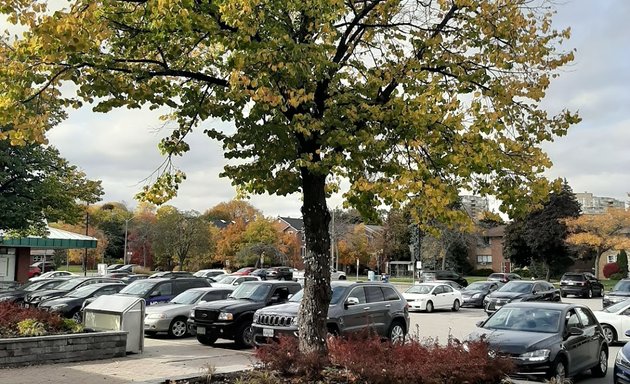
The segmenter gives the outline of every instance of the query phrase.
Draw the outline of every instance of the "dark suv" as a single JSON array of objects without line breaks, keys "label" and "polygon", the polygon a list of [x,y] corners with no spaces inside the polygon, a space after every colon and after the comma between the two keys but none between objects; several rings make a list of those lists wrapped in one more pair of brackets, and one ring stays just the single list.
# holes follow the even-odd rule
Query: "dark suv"
[{"label": "dark suv", "polygon": [[562,277],[560,283],[561,294],[563,298],[570,294],[587,298],[591,298],[595,295],[599,296],[603,296],[604,288],[603,284],[591,273],[577,273],[574,272],[570,273],[565,273]]},{"label": "dark suv", "polygon": [[266,270],[266,279],[289,280],[293,280],[293,269],[289,267],[284,267],[281,266],[277,267],[271,267]]},{"label": "dark suv", "polygon": [[453,271],[445,270],[427,270],[422,273],[421,277],[423,281],[448,280],[456,282],[463,287],[466,287],[468,284],[467,280],[464,277]]},{"label": "dark suv", "polygon": [[[331,283],[332,297],[328,311],[327,324],[328,331],[335,335],[346,335],[370,328],[374,329],[379,335],[395,342],[402,342],[409,328],[409,318],[407,303],[400,293],[392,285],[385,283],[335,281]],[[268,307],[258,310],[254,315],[252,330],[255,345],[261,345],[282,335],[295,336],[298,330],[297,315],[303,291],[300,291],[285,304]]]},{"label": "dark suv", "polygon": [[191,310],[188,321],[189,327],[196,331],[197,340],[204,345],[212,345],[218,338],[231,339],[235,341],[238,346],[245,347],[253,345],[251,329],[254,314],[257,310],[270,305],[285,303],[289,297],[301,290],[300,283],[274,280],[272,281],[264,281],[246,282],[237,287],[228,299],[205,303],[198,305]]}]

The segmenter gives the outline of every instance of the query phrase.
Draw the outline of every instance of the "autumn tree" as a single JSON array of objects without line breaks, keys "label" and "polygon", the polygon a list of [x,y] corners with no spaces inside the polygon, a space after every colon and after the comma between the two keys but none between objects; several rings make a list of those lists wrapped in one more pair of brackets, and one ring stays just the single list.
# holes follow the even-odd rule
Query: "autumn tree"
[{"label": "autumn tree", "polygon": [[[542,172],[551,165],[540,144],[565,133],[578,116],[566,111],[551,116],[538,106],[551,80],[573,56],[556,48],[570,33],[551,28],[552,10],[543,2],[539,9],[529,0],[444,0],[423,2],[412,0],[384,0],[242,1],[69,0],[62,9],[49,13],[45,1],[2,1],[0,9],[22,34],[6,34],[0,49],[0,128],[0,137],[17,144],[44,139],[46,131],[64,115],[65,109],[91,102],[94,112],[108,112],[114,108],[169,107],[169,116],[178,126],[159,146],[168,158],[188,152],[187,134],[213,118],[234,122],[227,131],[210,122],[202,126],[209,137],[221,141],[228,162],[223,172],[242,193],[301,194],[306,243],[304,296],[299,311],[300,349],[305,352],[326,353],[326,311],[330,298],[330,215],[325,198],[343,185],[349,185],[343,197],[366,217],[375,217],[378,207],[410,205],[417,223],[465,221],[464,213],[449,208],[461,189],[499,198],[504,211],[515,213],[525,209],[530,201],[545,196],[549,188]],[[139,197],[161,204],[173,197],[186,174],[167,161],[154,182],[143,190]]]},{"label": "autumn tree", "polygon": [[246,222],[252,221],[259,217],[263,217],[262,212],[246,201],[235,199],[228,202],[223,202],[218,204],[205,212],[204,216],[209,219],[214,220],[224,220],[227,222],[232,222],[238,220],[242,220]]},{"label": "autumn tree", "polygon": [[617,209],[609,208],[603,214],[591,215],[585,215],[564,221],[570,233],[566,240],[569,244],[587,246],[595,250],[595,275],[599,277],[599,261],[603,253],[612,250],[620,251],[626,249],[630,249],[630,211],[626,209]]},{"label": "autumn tree", "polygon": [[133,214],[125,204],[118,202],[109,202],[101,205],[90,211],[89,224],[96,227],[104,233],[107,238],[107,244],[105,250],[105,263],[111,263],[118,260],[122,261],[124,257],[125,231],[125,221],[132,218]]},{"label": "autumn tree", "polygon": [[128,242],[128,248],[132,255],[130,262],[141,265],[146,268],[151,267],[153,263],[152,250],[152,246],[151,242],[157,219],[156,214],[156,208],[154,205],[142,202],[136,207],[132,218]]},{"label": "autumn tree", "polygon": [[100,181],[89,180],[83,172],[63,159],[54,147],[40,145],[35,143],[21,146],[14,146],[5,140],[0,140],[0,229],[16,231],[23,234],[30,233],[44,235],[47,222],[62,222],[73,224],[80,222],[85,216],[85,204],[98,202],[103,193]]},{"label": "autumn tree", "polygon": [[399,209],[393,209],[388,212],[383,224],[383,257],[388,260],[402,261],[400,260],[411,261],[409,246],[411,238],[409,229],[410,219],[410,215]]},{"label": "autumn tree", "polygon": [[215,261],[221,262],[227,267],[232,268],[238,265],[236,261],[236,256],[244,243],[243,236],[247,226],[246,222],[239,219],[230,224],[220,232],[220,236],[217,242],[215,253]]}]

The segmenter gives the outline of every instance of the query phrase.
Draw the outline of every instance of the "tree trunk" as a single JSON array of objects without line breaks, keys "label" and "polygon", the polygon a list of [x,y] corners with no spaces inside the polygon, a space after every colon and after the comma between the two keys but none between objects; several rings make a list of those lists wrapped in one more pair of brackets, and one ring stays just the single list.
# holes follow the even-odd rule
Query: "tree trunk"
[{"label": "tree trunk", "polygon": [[596,253],[594,269],[594,274],[598,279],[600,278],[599,273],[599,264],[601,256],[603,252],[598,248],[597,252]]},{"label": "tree trunk", "polygon": [[545,280],[549,282],[550,280],[551,270],[550,266],[548,262],[543,262],[544,268],[545,266],[546,274]]},{"label": "tree trunk", "polygon": [[325,175],[314,175],[306,169],[302,169],[303,195],[303,202],[302,211],[306,241],[306,250],[304,258],[305,275],[304,286],[304,294],[299,308],[298,317],[299,347],[300,351],[307,354],[312,353],[323,355],[327,353],[326,337],[327,333],[326,322],[331,293],[330,284],[330,240],[329,233],[330,213],[327,208],[325,190]]}]

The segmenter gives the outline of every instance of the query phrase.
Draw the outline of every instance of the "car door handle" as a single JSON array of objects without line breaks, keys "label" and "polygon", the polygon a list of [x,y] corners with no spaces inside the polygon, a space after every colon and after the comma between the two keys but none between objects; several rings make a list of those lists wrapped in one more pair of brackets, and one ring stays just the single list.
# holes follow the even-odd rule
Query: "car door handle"
[{"label": "car door handle", "polygon": [[388,308],[391,307],[391,304],[387,304],[387,305],[384,306]]},{"label": "car door handle", "polygon": [[367,307],[362,308],[365,310],[369,310],[371,308],[369,306]]}]

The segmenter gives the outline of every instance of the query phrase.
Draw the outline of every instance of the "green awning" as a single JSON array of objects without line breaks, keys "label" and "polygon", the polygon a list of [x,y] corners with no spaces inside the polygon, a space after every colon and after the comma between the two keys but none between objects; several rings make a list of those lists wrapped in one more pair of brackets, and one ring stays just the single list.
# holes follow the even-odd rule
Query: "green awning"
[{"label": "green awning", "polygon": [[93,237],[79,234],[54,228],[49,228],[49,233],[47,237],[31,236],[20,238],[8,238],[4,239],[0,237],[0,246],[9,247],[24,247],[50,249],[69,249],[92,248],[97,248],[97,239]]}]

